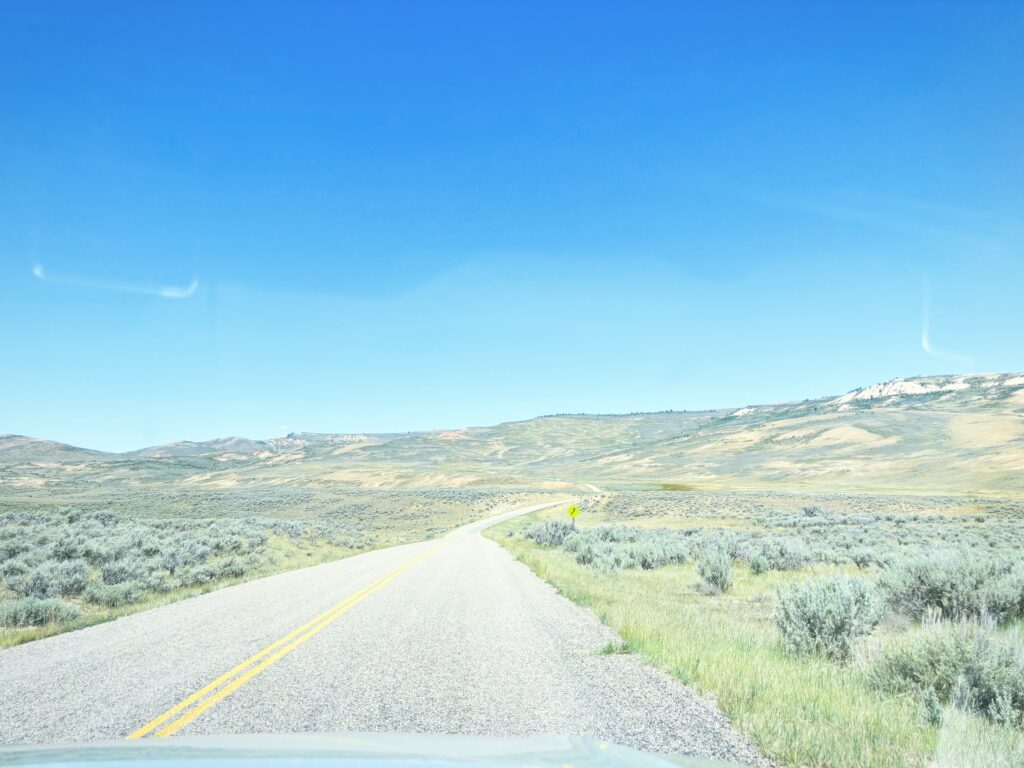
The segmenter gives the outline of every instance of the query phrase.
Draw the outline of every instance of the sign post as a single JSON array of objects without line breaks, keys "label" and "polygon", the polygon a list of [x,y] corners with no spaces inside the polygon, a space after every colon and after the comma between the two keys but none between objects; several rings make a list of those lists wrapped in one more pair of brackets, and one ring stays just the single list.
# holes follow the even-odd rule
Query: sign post
[{"label": "sign post", "polygon": [[572,526],[575,527],[575,521],[580,512],[579,508],[575,505],[572,505],[568,508],[567,513],[572,521]]}]

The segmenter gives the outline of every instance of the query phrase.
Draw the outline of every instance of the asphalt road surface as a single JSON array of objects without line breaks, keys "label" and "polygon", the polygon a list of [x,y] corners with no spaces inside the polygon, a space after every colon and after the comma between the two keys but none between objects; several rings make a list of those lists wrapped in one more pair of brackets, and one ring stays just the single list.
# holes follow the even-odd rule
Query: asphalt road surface
[{"label": "asphalt road surface", "polygon": [[617,637],[591,614],[569,602],[479,532],[490,523],[550,505],[538,505],[457,529],[442,539],[384,549],[231,587],[92,627],[0,651],[0,741],[7,743],[63,742],[205,734],[366,731],[517,736],[539,734],[583,735],[649,751],[691,754],[762,765],[760,754],[734,730],[716,707],[667,675],[626,655],[602,655],[598,650]]}]

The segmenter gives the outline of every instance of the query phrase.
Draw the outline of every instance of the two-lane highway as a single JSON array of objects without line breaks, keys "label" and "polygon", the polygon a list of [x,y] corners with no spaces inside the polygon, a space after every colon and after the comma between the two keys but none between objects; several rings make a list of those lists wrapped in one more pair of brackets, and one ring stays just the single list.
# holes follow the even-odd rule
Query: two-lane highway
[{"label": "two-lane highway", "polygon": [[596,651],[616,637],[590,614],[562,598],[499,547],[478,534],[486,525],[561,502],[550,502],[461,527],[441,539],[385,549],[232,587],[100,625],[0,651],[0,741],[8,743],[163,737],[177,734],[366,731],[516,735],[547,733],[585,735],[643,749],[723,757],[741,762],[759,763],[757,752],[735,733],[717,707],[664,674],[627,655],[601,655]]}]

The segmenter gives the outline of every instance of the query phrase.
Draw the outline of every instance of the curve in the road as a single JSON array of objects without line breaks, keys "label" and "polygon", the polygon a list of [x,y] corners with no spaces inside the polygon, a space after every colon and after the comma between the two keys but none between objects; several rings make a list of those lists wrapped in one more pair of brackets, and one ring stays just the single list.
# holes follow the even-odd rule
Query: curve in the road
[{"label": "curve in the road", "polygon": [[357,592],[347,597],[311,620],[258,652],[128,735],[129,740],[142,738],[152,733],[158,738],[172,735],[240,688],[253,678],[310,639],[368,597],[383,588],[405,571],[438,552],[450,541],[450,536],[462,533],[478,533],[487,528],[508,519],[562,504],[565,500],[534,505],[464,525],[456,529],[443,540],[423,553],[412,557]]},{"label": "curve in the road", "polygon": [[560,501],[529,507],[463,526],[439,540],[398,546],[238,585],[99,625],[0,651],[0,743],[56,743],[174,735],[285,733],[388,732],[517,736],[544,734],[581,735],[651,751],[718,757],[751,764],[764,764],[758,752],[734,730],[713,702],[702,698],[666,674],[624,654],[602,655],[596,651],[619,638],[587,611],[567,601],[479,531],[507,518],[566,502]]}]

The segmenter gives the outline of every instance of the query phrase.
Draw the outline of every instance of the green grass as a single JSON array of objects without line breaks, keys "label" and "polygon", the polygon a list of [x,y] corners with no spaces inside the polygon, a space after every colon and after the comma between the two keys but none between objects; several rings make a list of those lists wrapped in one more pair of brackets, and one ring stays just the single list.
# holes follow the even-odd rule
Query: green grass
[{"label": "green grass", "polygon": [[[553,509],[505,522],[486,533],[571,600],[590,609],[623,638],[594,651],[599,654],[631,653],[672,673],[683,682],[716,699],[733,724],[778,763],[788,766],[837,766],[863,768],[922,766],[983,768],[1024,765],[1024,733],[948,708],[941,728],[924,725],[917,696],[889,696],[873,685],[867,674],[879,652],[907,632],[909,620],[892,614],[859,647],[853,664],[841,664],[786,652],[772,617],[778,589],[795,581],[835,574],[860,574],[872,579],[875,569],[859,570],[851,564],[833,565],[818,563],[793,571],[770,571],[755,575],[744,564],[734,564],[735,585],[728,593],[713,595],[701,588],[692,563],[665,566],[654,570],[626,569],[607,573],[578,564],[572,552],[543,546],[514,534],[538,521],[564,516],[564,510]],[[585,529],[607,517],[600,508],[582,516],[578,524]],[[943,534],[948,540],[957,523],[954,519]],[[644,520],[630,517],[630,525]]]},{"label": "green grass", "polygon": [[789,766],[845,766],[871,768],[926,765],[935,753],[938,731],[919,723],[917,702],[901,699],[885,699],[870,687],[861,668],[789,655],[781,645],[771,618],[775,587],[794,577],[787,573],[768,573],[756,576],[738,567],[735,588],[725,595],[709,596],[696,589],[697,578],[691,565],[671,566],[651,571],[623,571],[602,575],[576,563],[571,555],[505,534],[525,522],[517,519],[490,530],[488,534],[568,598],[588,608],[619,633],[627,647],[644,660],[667,670],[685,683],[714,698],[737,728],[751,737],[772,759]]},{"label": "green grass", "polygon": [[609,641],[600,649],[599,653],[602,655],[616,655],[631,654],[635,652],[635,650],[629,642],[615,641]]},{"label": "green grass", "polygon": [[1024,737],[1011,729],[986,723],[950,708],[944,714],[944,726],[940,733],[932,764],[936,768],[1020,768],[1024,763]]}]

